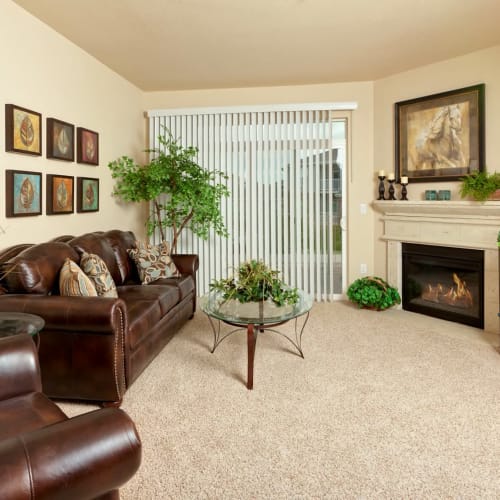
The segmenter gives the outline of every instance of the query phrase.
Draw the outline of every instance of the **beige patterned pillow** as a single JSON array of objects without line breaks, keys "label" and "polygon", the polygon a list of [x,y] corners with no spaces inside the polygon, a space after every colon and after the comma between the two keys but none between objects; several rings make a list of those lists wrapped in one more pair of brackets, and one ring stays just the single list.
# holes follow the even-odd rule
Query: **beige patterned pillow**
[{"label": "beige patterned pillow", "polygon": [[96,290],[93,284],[90,280],[77,264],[67,257],[59,273],[59,287],[61,296],[97,296]]},{"label": "beige patterned pillow", "polygon": [[118,295],[115,283],[105,263],[101,257],[95,254],[91,254],[84,252],[81,257],[80,262],[80,266],[83,271],[89,278],[92,282],[96,290],[98,296],[105,297],[117,298]]},{"label": "beige patterned pillow", "polygon": [[152,245],[136,241],[136,248],[128,250],[129,255],[135,261],[142,284],[147,284],[162,278],[175,277],[181,276],[170,256],[170,251],[169,244],[165,241],[157,245]]}]

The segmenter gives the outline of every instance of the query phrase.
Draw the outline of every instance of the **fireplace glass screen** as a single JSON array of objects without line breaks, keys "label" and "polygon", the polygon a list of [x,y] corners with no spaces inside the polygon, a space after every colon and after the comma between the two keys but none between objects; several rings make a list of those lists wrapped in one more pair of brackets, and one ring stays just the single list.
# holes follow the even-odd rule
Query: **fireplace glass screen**
[{"label": "fireplace glass screen", "polygon": [[469,325],[480,328],[484,328],[484,299],[483,295],[484,285],[484,253],[480,250],[412,244],[403,243],[402,249],[403,273],[402,301],[403,309]]}]

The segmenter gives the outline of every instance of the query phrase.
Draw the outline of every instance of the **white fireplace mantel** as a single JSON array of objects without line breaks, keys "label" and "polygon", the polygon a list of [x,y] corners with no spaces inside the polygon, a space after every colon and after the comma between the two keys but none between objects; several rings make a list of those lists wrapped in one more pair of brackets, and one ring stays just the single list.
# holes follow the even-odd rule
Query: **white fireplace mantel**
[{"label": "white fireplace mantel", "polygon": [[402,277],[401,246],[403,242],[484,250],[484,265],[485,331],[500,333],[500,324],[497,314],[499,310],[499,263],[497,243],[497,236],[500,229],[500,201],[487,201],[483,203],[471,201],[381,201],[372,202],[373,209],[381,214],[384,226],[382,238],[387,244],[387,278],[389,282],[394,283],[401,289]]},{"label": "white fireplace mantel", "polygon": [[497,235],[500,230],[500,201],[489,201],[482,203],[471,201],[375,201],[371,204],[375,210],[381,213],[385,226],[383,239],[387,241],[400,241],[451,246],[469,248],[497,250]]}]

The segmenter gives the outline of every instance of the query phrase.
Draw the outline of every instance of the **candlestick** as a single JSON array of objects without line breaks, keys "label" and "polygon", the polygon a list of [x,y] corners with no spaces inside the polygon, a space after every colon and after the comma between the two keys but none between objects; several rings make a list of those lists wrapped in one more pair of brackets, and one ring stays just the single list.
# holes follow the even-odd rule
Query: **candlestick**
[{"label": "candlestick", "polygon": [[378,173],[378,177],[385,177],[385,170],[380,170]]},{"label": "candlestick", "polygon": [[389,173],[387,179],[389,180],[387,181],[395,180],[395,174],[393,173]]},{"label": "candlestick", "polygon": [[389,186],[389,200],[396,200],[394,193],[395,193],[395,189],[394,186],[395,181],[394,177],[393,179],[388,178]]},{"label": "candlestick", "polygon": [[385,187],[384,183],[385,175],[378,175],[379,183],[378,189],[379,195],[378,200],[385,200]]},{"label": "candlestick", "polygon": [[402,187],[401,190],[401,200],[404,201],[408,201],[407,194],[407,189],[406,187],[408,183],[408,177],[402,177],[400,182]]}]

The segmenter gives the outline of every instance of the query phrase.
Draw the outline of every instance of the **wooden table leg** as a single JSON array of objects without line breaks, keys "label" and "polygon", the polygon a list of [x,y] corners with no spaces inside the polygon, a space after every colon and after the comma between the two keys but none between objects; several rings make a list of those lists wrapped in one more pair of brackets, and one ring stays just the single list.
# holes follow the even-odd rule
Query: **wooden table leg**
[{"label": "wooden table leg", "polygon": [[248,324],[247,329],[247,341],[248,357],[247,380],[247,389],[252,390],[253,388],[253,380],[254,360],[256,341],[256,336],[254,333],[254,324]]}]

